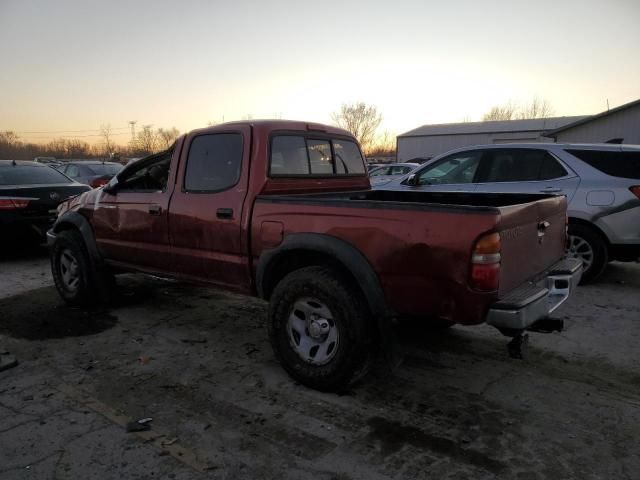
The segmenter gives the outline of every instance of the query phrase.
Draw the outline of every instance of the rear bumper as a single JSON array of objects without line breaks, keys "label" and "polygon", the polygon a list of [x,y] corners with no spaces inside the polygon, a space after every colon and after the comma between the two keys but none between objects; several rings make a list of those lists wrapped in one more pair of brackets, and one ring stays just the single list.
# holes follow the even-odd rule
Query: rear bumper
[{"label": "rear bumper", "polygon": [[538,321],[550,315],[566,300],[579,283],[582,273],[582,264],[580,260],[574,259],[565,259],[554,266],[541,281],[534,283],[528,283],[516,289],[490,307],[487,317],[486,322],[502,330],[522,330],[526,329]]}]

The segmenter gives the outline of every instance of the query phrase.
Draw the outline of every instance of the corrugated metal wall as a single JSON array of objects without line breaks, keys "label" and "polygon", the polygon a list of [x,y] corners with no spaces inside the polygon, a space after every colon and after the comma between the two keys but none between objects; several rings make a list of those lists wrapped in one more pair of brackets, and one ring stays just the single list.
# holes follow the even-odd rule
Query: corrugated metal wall
[{"label": "corrugated metal wall", "polygon": [[557,143],[600,143],[616,138],[623,138],[625,144],[640,144],[640,105],[629,108],[586,123],[564,131],[557,133]]},{"label": "corrugated metal wall", "polygon": [[552,142],[552,139],[544,138],[539,137],[540,132],[529,132],[498,133],[492,134],[465,134],[410,137],[402,137],[398,138],[398,162],[408,161],[414,158],[421,157],[432,157],[453,149],[476,145],[499,143],[523,143],[543,141]]}]

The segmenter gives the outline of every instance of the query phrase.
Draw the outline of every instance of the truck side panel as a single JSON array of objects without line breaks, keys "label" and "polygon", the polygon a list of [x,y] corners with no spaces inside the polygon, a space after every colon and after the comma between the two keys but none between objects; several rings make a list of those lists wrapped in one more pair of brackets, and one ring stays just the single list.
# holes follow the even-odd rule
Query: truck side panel
[{"label": "truck side panel", "polygon": [[493,230],[498,219],[496,213],[486,212],[471,213],[463,208],[450,211],[382,208],[367,208],[362,206],[312,205],[303,203],[274,201],[266,197],[259,197],[254,208],[252,231],[252,255],[255,262],[262,252],[276,246],[270,231],[271,225],[282,224],[282,237],[292,233],[310,232],[326,234],[342,239],[361,251],[377,274],[384,291],[385,300],[392,310],[398,314],[421,316],[427,315],[451,319],[460,323],[473,324],[482,322],[489,304],[496,299],[496,294],[475,292],[468,288],[470,250],[479,232]]}]

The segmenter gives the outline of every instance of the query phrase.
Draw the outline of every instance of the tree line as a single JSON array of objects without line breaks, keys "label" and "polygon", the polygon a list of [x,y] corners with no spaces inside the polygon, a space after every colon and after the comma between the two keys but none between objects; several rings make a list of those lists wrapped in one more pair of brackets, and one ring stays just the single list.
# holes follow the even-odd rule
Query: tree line
[{"label": "tree line", "polygon": [[[110,158],[114,155],[121,157],[138,157],[155,153],[169,147],[181,133],[176,127],[153,129],[151,125],[144,125],[127,145],[120,145],[115,141],[111,126],[105,123],[100,128],[101,141],[92,145],[82,140],[60,138],[41,144],[24,141],[13,131],[0,132],[0,159],[32,159],[37,156],[49,156],[62,159],[73,158]],[[377,107],[364,102],[342,103],[339,110],[331,114],[334,125],[345,129],[353,134],[360,143],[365,154],[371,156],[381,156],[394,155],[396,148],[396,137],[387,130],[379,131],[384,117]],[[491,107],[482,117],[482,121],[492,121],[539,118],[548,118],[554,114],[554,107],[544,99],[535,97],[530,103],[522,105],[509,101],[503,104]]]},{"label": "tree line", "polygon": [[154,129],[149,125],[143,127],[127,145],[121,145],[116,142],[110,125],[106,124],[100,127],[100,141],[94,144],[74,138],[55,138],[45,143],[36,143],[21,139],[19,135],[12,131],[0,131],[0,159],[31,160],[39,156],[54,157],[58,159],[78,159],[87,158],[110,159],[114,157],[142,157],[168,148],[180,136],[180,131],[176,127]]}]

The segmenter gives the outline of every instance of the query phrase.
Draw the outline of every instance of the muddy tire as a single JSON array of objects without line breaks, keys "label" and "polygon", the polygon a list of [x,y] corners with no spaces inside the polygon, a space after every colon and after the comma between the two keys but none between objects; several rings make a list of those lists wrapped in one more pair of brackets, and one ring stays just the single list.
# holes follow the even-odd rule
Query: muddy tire
[{"label": "muddy tire", "polygon": [[569,239],[569,243],[567,251],[567,257],[572,258],[580,258],[583,262],[583,273],[580,283],[581,285],[589,283],[596,279],[604,270],[608,262],[608,249],[605,241],[599,233],[587,226],[579,224],[570,224],[568,229]]},{"label": "muddy tire", "polygon": [[374,355],[374,326],[360,292],[336,272],[326,267],[312,266],[297,270],[287,275],[276,287],[271,297],[269,309],[269,335],[276,357],[288,373],[298,382],[317,390],[339,392],[345,390],[367,373]]},{"label": "muddy tire", "polygon": [[87,307],[105,303],[109,300],[112,286],[114,282],[113,276],[105,270],[99,269],[89,255],[83,239],[80,233],[74,230],[66,230],[59,233],[56,238],[51,250],[51,262],[52,274],[55,285],[61,297],[69,304]]}]

